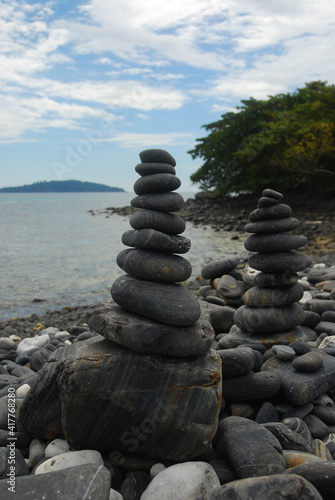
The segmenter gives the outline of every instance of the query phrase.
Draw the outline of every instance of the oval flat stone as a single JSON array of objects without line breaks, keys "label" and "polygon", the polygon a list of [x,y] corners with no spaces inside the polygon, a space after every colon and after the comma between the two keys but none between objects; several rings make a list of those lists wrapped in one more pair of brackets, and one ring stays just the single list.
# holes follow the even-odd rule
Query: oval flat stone
[{"label": "oval flat stone", "polygon": [[244,227],[245,232],[252,233],[278,233],[295,230],[299,225],[299,220],[295,218],[288,217],[286,218],[278,219],[274,219],[264,220],[256,222],[246,224],[245,229]]},{"label": "oval flat stone", "polygon": [[[303,436],[306,441],[307,441],[310,445],[312,441],[312,437],[308,427],[306,423],[302,418],[305,418],[306,417],[308,413],[310,413],[311,409],[301,418],[297,417],[287,417],[283,418],[282,423],[284,424],[292,430],[302,436]],[[309,403],[305,405],[302,405],[303,407],[309,407],[309,409],[312,405],[313,404]],[[291,411],[284,414],[292,413],[292,411]],[[299,410],[299,407],[296,409]],[[306,412],[307,412],[307,408],[306,408]]]},{"label": "oval flat stone", "polygon": [[298,282],[298,276],[296,273],[292,273],[286,270],[285,272],[278,274],[258,272],[255,276],[255,282],[259,287],[264,288],[273,288],[292,285]]},{"label": "oval flat stone", "polygon": [[316,463],[305,463],[286,470],[284,474],[293,475],[298,475],[302,477],[315,487],[324,500],[325,499],[331,500],[333,498],[335,489],[335,463],[323,460]]},{"label": "oval flat stone", "polygon": [[190,263],[187,259],[176,255],[165,253],[161,253],[153,251],[141,249],[132,249],[125,257],[122,264],[122,269],[127,273],[134,277],[146,280],[168,283],[181,282],[186,281],[190,276],[192,272],[192,267]]},{"label": "oval flat stone", "polygon": [[312,351],[297,357],[292,364],[294,368],[298,371],[303,372],[313,372],[318,370],[323,364],[323,356],[320,352]]},{"label": "oval flat stone", "polygon": [[227,258],[213,261],[205,265],[201,270],[201,274],[204,279],[213,279],[221,276],[228,273],[234,269],[235,269],[241,259],[238,257],[231,257]]},{"label": "oval flat stone", "polygon": [[160,173],[168,173],[174,175],[176,174],[175,168],[171,164],[165,163],[159,163],[155,162],[157,163],[140,163],[136,165],[135,170],[139,175],[143,176],[155,174]]},{"label": "oval flat stone", "polygon": [[244,375],[248,373],[252,370],[254,365],[255,359],[254,353],[252,349],[247,347],[242,347],[235,349],[228,349],[218,350],[217,353],[220,357],[222,362],[222,375],[223,379],[227,378],[238,377]]},{"label": "oval flat stone", "polygon": [[215,289],[219,295],[225,298],[232,298],[241,297],[245,289],[245,285],[243,281],[236,279],[229,275],[224,275],[220,278],[216,278],[213,283]]},{"label": "oval flat stone", "polygon": [[165,150],[161,149],[149,149],[141,152],[139,155],[141,162],[146,163],[166,163],[170,164],[175,167],[176,165],[176,161],[170,153]]},{"label": "oval flat stone", "polygon": [[277,474],[275,475],[268,475],[255,478],[249,478],[232,481],[219,487],[213,488],[210,493],[192,498],[192,500],[244,500],[248,499],[267,500],[323,500],[317,489],[304,478],[299,475],[289,475],[292,480],[288,481],[286,474]]},{"label": "oval flat stone", "polygon": [[284,345],[273,345],[272,350],[276,355],[279,358],[283,360],[288,361],[293,360],[295,357],[295,352],[291,347]]},{"label": "oval flat stone", "polygon": [[283,194],[279,192],[269,188],[268,188],[264,190],[263,189],[262,196],[265,197],[270,197],[276,200],[281,201],[283,198]]},{"label": "oval flat stone", "polygon": [[133,187],[134,191],[137,195],[143,195],[153,193],[160,193],[173,191],[179,188],[181,184],[180,179],[174,175],[166,173],[159,174],[154,174],[141,177],[135,182]]},{"label": "oval flat stone", "polygon": [[158,321],[152,320],[128,311],[126,312],[122,308],[115,304],[108,305],[96,306],[91,308],[86,315],[86,320],[90,328],[104,337],[123,346],[132,351],[147,354],[152,354],[179,357],[199,356],[207,352],[210,348],[215,336],[214,331],[210,324],[202,317],[193,325],[185,327],[179,327],[166,325]]},{"label": "oval flat stone", "polygon": [[284,204],[275,205],[266,207],[258,208],[249,214],[249,218],[251,222],[256,222],[261,220],[272,219],[291,217],[292,213],[291,209],[288,205]]},{"label": "oval flat stone", "polygon": [[313,410],[313,414],[320,418],[327,425],[331,426],[335,426],[335,409],[334,407],[326,406],[315,406]]},{"label": "oval flat stone", "polygon": [[261,197],[258,201],[257,208],[265,207],[267,206],[271,206],[279,203],[279,200],[277,200],[273,198],[263,196],[265,197]]},{"label": "oval flat stone", "polygon": [[199,303],[195,295],[182,285],[165,283],[160,283],[142,280],[126,275],[117,278],[112,285],[111,292],[113,300],[123,308],[169,325],[182,326],[192,325],[199,319],[201,311]]},{"label": "oval flat stone", "polygon": [[244,244],[246,250],[253,252],[284,252],[296,249],[303,246],[307,244],[307,238],[304,236],[296,235],[285,233],[273,234],[253,234],[247,238]]},{"label": "oval flat stone", "polygon": [[179,234],[184,232],[186,227],[185,221],[180,217],[176,215],[166,212],[153,210],[137,210],[130,216],[129,223],[133,229],[140,229],[149,228],[157,230],[165,233],[172,234]]},{"label": "oval flat stone", "polygon": [[302,253],[295,251],[287,251],[289,252],[266,253],[258,253],[251,256],[248,261],[250,266],[265,273],[269,273],[273,274],[289,272],[290,273],[295,273],[303,270],[310,266],[312,262],[311,258]]},{"label": "oval flat stone", "polygon": [[308,427],[313,438],[317,438],[321,439],[325,437],[329,432],[328,426],[318,417],[315,415],[311,415],[311,414],[304,417],[304,420]]},{"label": "oval flat stone", "polygon": [[308,301],[308,305],[311,311],[318,313],[320,315],[327,311],[335,311],[335,300],[326,300],[316,299],[312,299]]},{"label": "oval flat stone", "polygon": [[266,428],[277,438],[281,445],[283,450],[297,450],[309,453],[313,453],[312,447],[304,437],[291,429],[281,422],[268,422],[263,424],[265,428]]},{"label": "oval flat stone", "polygon": [[140,229],[138,230],[129,230],[124,232],[122,236],[122,243],[128,246],[170,253],[184,254],[188,252],[191,246],[191,241],[187,238],[177,235],[171,235],[152,229]]},{"label": "oval flat stone", "polygon": [[285,470],[285,460],[282,454],[282,449],[278,440],[263,426],[243,417],[228,417],[223,419],[219,423],[218,428],[212,444],[214,450],[220,458],[227,459],[234,469],[240,478],[260,476],[274,474],[279,474]]},{"label": "oval flat stone", "polygon": [[219,341],[219,348],[232,348],[237,347],[243,344],[258,343],[262,347],[271,348],[275,344],[281,344],[285,345],[289,344],[295,340],[303,341],[307,341],[305,333],[298,327],[282,332],[276,332],[260,334],[253,332],[246,332],[241,330],[236,327],[236,331],[231,331],[229,334]]},{"label": "oval flat stone", "polygon": [[264,371],[260,372],[252,372],[246,375],[232,378],[223,379],[222,384],[222,393],[224,399],[230,402],[240,402],[256,400],[262,398],[268,398],[277,394],[280,388],[280,379],[275,372],[267,372]]},{"label": "oval flat stone", "polygon": [[172,192],[166,192],[164,193],[153,193],[141,195],[136,197],[131,200],[131,206],[138,208],[158,210],[169,212],[174,212],[178,211],[182,208],[184,204],[184,200],[182,196],[178,193]]},{"label": "oval flat stone", "polygon": [[256,308],[252,308],[245,305],[240,307],[236,312],[234,316],[234,320],[236,325],[243,330],[258,333],[267,333],[278,332],[292,328],[302,323],[304,319],[304,311],[299,304],[293,304],[290,306],[282,307]]},{"label": "oval flat stone", "polygon": [[307,463],[315,463],[323,461],[322,459],[311,453],[301,451],[289,450],[283,450],[283,454],[286,462],[286,468],[288,469]]},{"label": "oval flat stone", "polygon": [[289,305],[299,301],[303,295],[304,290],[302,285],[296,283],[295,285],[286,287],[276,288],[265,288],[253,287],[246,291],[242,297],[245,304],[250,307],[279,307]]},{"label": "oval flat stone", "polygon": [[316,325],[315,326],[314,328],[317,334],[319,335],[323,333],[325,333],[330,336],[335,336],[335,322],[332,322],[322,321]]}]

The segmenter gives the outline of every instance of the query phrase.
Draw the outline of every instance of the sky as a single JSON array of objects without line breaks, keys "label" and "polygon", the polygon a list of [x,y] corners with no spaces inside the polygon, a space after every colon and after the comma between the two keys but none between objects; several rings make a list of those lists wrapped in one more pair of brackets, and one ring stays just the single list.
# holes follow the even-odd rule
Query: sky
[{"label": "sky", "polygon": [[333,0],[174,0],[71,0],[46,1],[0,0],[0,158],[1,164],[0,187],[16,186],[41,181],[73,179],[101,183],[131,191],[138,176],[134,169],[139,160],[139,153],[146,149],[161,148],[170,152],[177,161],[176,172],[182,183],[180,191],[197,191],[199,186],[191,183],[190,177],[202,164],[201,157],[194,160],[187,152],[195,147],[197,139],[207,135],[203,125],[216,121],[226,112],[235,111],[243,99],[265,99],[270,95],[291,92],[316,79],[335,84],[335,8]]}]

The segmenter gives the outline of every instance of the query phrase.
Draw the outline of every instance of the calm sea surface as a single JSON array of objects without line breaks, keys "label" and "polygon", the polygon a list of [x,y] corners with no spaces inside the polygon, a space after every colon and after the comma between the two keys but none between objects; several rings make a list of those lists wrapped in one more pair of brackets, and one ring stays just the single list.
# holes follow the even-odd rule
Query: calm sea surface
[{"label": "calm sea surface", "polygon": [[[88,305],[110,300],[110,288],[114,280],[124,272],[115,263],[116,254],[125,248],[121,242],[122,232],[131,229],[127,217],[116,215],[108,217],[101,215],[92,216],[88,211],[129,205],[135,193],[50,193],[8,194],[0,193],[0,225],[1,241],[0,246],[1,288],[0,293],[1,321],[16,317],[24,317],[33,313],[42,314],[47,311],[60,309],[65,306]],[[209,228],[196,228],[189,222],[183,236],[190,238],[192,243],[191,250],[184,256],[191,262],[193,269],[192,280],[199,274],[203,265],[212,260],[243,251],[243,238],[239,240],[231,240],[232,232],[215,232]],[[195,195],[191,193],[181,193],[186,201]]]}]

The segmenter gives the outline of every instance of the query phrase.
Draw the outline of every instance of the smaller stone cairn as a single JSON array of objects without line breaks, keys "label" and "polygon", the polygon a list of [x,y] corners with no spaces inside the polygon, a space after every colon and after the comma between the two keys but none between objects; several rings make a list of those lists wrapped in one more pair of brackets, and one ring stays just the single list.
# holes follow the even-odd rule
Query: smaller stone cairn
[{"label": "smaller stone cairn", "polygon": [[302,298],[304,290],[302,285],[298,283],[298,276],[297,272],[306,269],[311,263],[311,259],[304,254],[295,250],[307,244],[307,239],[303,236],[288,233],[298,227],[299,221],[291,216],[293,212],[288,205],[281,203],[283,195],[271,189],[265,189],[258,203],[258,208],[249,214],[250,223],[245,226],[245,231],[253,234],[246,239],[245,244],[246,250],[254,253],[249,259],[249,266],[261,272],[255,275],[256,286],[249,288],[243,295],[244,305],[238,308],[233,319],[238,329],[234,328],[232,333],[249,342],[262,342],[266,347],[270,347],[274,344],[287,344],[295,340],[309,340],[298,326],[303,323],[305,316],[304,310],[297,302]]}]

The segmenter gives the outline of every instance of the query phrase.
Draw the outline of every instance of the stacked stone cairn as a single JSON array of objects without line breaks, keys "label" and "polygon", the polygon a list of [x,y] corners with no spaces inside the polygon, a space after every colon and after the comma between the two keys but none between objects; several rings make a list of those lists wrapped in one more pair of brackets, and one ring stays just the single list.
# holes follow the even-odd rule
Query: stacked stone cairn
[{"label": "stacked stone cairn", "polygon": [[132,248],[122,251],[117,257],[118,264],[126,273],[115,280],[111,292],[115,303],[96,306],[88,311],[87,322],[91,329],[99,335],[56,352],[41,369],[22,406],[20,413],[20,428],[39,438],[47,440],[64,437],[73,449],[92,449],[110,453],[111,460],[123,463],[127,454],[162,460],[183,460],[196,457],[206,449],[215,435],[222,396],[220,358],[211,347],[215,334],[196,297],[181,283],[191,275],[191,264],[179,254],[189,251],[190,241],[179,234],[185,230],[184,220],[170,212],[179,211],[183,203],[182,195],[172,192],[180,186],[180,181],[175,175],[175,159],[164,150],[148,150],[140,154],[142,162],[135,168],[141,177],[135,182],[134,189],[137,196],[132,201],[132,205],[139,208],[129,220],[133,229],[124,233],[121,241]]},{"label": "stacked stone cairn", "polygon": [[260,272],[255,277],[256,286],[249,288],[243,295],[244,304],[236,312],[234,318],[235,324],[240,330],[234,329],[234,333],[244,335],[249,341],[262,342],[266,347],[270,347],[274,344],[287,344],[295,340],[309,340],[298,326],[303,323],[305,318],[305,313],[301,305],[297,303],[302,297],[304,292],[303,286],[298,281],[298,276],[297,272],[306,269],[311,263],[311,259],[295,249],[305,246],[308,240],[303,236],[288,233],[297,228],[299,221],[291,216],[293,212],[288,205],[281,203],[283,195],[271,189],[266,189],[259,200],[257,209],[250,213],[249,217],[250,221],[245,227],[245,231],[253,234],[247,238],[244,245],[247,251],[255,252],[249,259],[249,265]]}]

